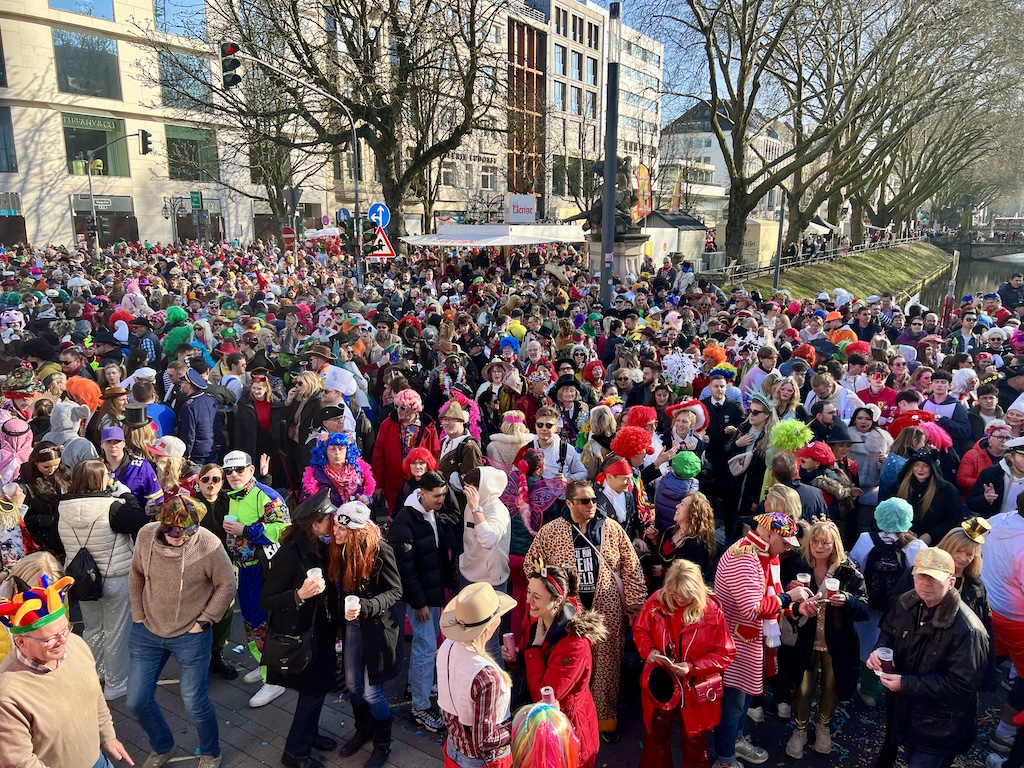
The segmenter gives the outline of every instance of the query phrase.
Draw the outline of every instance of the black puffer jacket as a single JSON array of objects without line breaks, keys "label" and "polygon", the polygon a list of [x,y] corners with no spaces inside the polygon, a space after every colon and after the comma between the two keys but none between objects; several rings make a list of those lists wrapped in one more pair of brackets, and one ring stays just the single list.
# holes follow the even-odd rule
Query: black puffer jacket
[{"label": "black puffer jacket", "polygon": [[455,589],[455,564],[452,554],[456,549],[456,536],[449,526],[437,516],[438,535],[435,539],[434,527],[424,518],[423,510],[417,499],[414,504],[403,506],[394,517],[389,534],[389,540],[394,550],[402,585],[404,601],[416,610],[425,606],[440,607],[446,604],[445,589]]},{"label": "black puffer jacket", "polygon": [[914,591],[903,594],[883,618],[877,647],[893,648],[895,672],[902,676],[902,691],[888,695],[888,724],[890,741],[896,745],[902,744],[929,751],[960,753],[970,748],[977,738],[978,691],[985,675],[989,642],[985,628],[973,611],[963,603],[957,590],[951,590],[936,608],[930,621],[921,622],[923,602]]}]

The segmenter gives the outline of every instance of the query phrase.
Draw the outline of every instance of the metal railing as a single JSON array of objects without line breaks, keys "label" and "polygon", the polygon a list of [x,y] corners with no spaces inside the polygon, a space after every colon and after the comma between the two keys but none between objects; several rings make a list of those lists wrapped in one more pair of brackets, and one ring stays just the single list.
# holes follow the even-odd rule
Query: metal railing
[{"label": "metal railing", "polygon": [[[733,284],[774,273],[775,265],[774,259],[766,265],[739,264],[737,259],[730,260],[724,251],[702,253],[695,270],[697,274],[710,274],[728,284]],[[872,244],[867,243],[843,248],[828,248],[813,256],[797,253],[794,257],[783,254],[781,265],[782,271],[792,268],[836,261],[852,255],[919,242],[922,238],[911,236]]]}]

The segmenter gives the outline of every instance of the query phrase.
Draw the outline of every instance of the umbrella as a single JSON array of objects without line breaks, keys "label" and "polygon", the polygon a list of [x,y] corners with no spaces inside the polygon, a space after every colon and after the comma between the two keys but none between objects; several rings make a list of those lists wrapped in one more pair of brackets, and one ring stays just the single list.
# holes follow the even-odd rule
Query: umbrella
[{"label": "umbrella", "polygon": [[823,338],[821,339],[816,339],[808,342],[815,350],[820,355],[826,357],[830,357],[835,355],[839,350],[839,346]]}]

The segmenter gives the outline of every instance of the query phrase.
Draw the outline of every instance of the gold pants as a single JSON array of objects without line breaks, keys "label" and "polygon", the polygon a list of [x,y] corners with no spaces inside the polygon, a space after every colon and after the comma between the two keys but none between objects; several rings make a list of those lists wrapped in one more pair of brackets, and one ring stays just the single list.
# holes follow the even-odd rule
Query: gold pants
[{"label": "gold pants", "polygon": [[818,700],[817,725],[827,726],[830,722],[837,706],[836,681],[833,669],[831,655],[826,651],[813,651],[811,662],[794,694],[793,708],[797,729],[806,730],[810,716],[811,702],[819,682],[821,686],[821,693]]}]

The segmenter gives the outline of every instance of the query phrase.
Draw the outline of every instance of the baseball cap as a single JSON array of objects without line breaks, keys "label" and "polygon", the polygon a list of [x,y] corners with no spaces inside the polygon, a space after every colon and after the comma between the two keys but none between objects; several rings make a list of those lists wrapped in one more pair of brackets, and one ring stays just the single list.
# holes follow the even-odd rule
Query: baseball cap
[{"label": "baseball cap", "polygon": [[221,465],[223,469],[234,468],[242,468],[253,465],[253,461],[250,455],[242,451],[230,451],[225,457]]},{"label": "baseball cap", "polygon": [[185,444],[181,439],[174,436],[163,436],[156,440],[154,444],[148,447],[148,450],[158,456],[181,458],[185,457]]},{"label": "baseball cap", "polygon": [[370,520],[371,512],[369,508],[363,503],[359,501],[352,501],[338,507],[335,513],[335,521],[340,525],[346,528],[356,530],[364,528]]},{"label": "baseball cap", "polygon": [[112,426],[103,429],[101,433],[101,442],[114,441],[124,441],[125,437],[122,427]]},{"label": "baseball cap", "polygon": [[947,552],[936,547],[929,547],[918,552],[914,560],[913,575],[926,575],[941,581],[955,574],[955,566],[952,556]]}]

